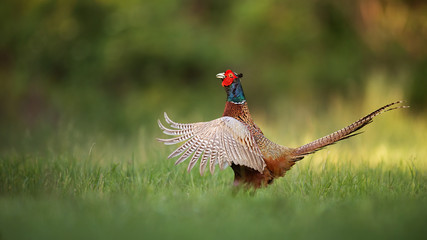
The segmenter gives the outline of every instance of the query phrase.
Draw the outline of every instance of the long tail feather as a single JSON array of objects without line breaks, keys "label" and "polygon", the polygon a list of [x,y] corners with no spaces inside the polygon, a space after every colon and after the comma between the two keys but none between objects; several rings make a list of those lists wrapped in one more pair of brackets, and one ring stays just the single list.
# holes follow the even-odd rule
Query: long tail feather
[{"label": "long tail feather", "polygon": [[306,155],[311,154],[327,146],[359,134],[362,132],[356,132],[373,121],[373,118],[385,112],[401,108],[407,108],[410,106],[406,106],[390,107],[396,104],[402,103],[404,101],[398,101],[386,105],[382,107],[362,118],[346,127],[326,136],[325,136],[307,144],[295,149],[292,159],[295,161],[300,160]]}]

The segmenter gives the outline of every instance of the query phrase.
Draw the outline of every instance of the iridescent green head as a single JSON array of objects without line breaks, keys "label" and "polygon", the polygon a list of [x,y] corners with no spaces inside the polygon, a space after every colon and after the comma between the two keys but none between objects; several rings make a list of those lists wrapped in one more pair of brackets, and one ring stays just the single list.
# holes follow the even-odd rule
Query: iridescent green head
[{"label": "iridescent green head", "polygon": [[246,101],[243,90],[240,80],[243,76],[243,74],[239,74],[235,73],[230,70],[225,71],[227,72],[217,74],[216,77],[222,80],[222,86],[225,88],[227,96],[227,101],[235,103],[243,103]]}]

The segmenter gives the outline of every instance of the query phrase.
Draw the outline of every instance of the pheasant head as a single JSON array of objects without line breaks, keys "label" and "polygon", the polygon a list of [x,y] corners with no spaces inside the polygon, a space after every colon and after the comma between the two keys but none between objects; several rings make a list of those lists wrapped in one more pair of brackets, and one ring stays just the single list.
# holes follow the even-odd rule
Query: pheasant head
[{"label": "pheasant head", "polygon": [[222,80],[222,85],[225,89],[227,94],[227,101],[235,103],[242,103],[246,101],[242,86],[240,80],[243,76],[243,74],[239,74],[235,73],[230,70],[225,71],[227,72],[220,73],[216,75],[216,77]]}]

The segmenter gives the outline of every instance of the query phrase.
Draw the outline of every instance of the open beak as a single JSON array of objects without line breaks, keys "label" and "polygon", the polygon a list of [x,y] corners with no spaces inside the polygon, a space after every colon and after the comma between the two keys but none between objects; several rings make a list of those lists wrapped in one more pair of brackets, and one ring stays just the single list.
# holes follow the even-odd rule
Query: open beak
[{"label": "open beak", "polygon": [[222,73],[218,73],[216,76],[216,78],[223,79],[225,78],[225,73],[224,72]]}]

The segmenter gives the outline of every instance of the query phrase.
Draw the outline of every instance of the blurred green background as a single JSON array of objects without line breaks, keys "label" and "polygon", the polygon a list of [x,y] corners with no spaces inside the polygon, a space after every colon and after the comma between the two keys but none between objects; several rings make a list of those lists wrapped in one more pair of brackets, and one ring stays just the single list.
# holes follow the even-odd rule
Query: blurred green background
[{"label": "blurred green background", "polygon": [[[390,86],[399,92],[392,100],[402,96],[416,109],[413,114],[425,112],[427,105],[427,2],[414,0],[400,1],[361,0],[346,2],[330,0],[322,1],[186,1],[164,0],[155,1],[69,0],[58,1],[46,0],[7,0],[0,3],[0,126],[2,150],[9,149],[22,141],[23,136],[40,133],[40,138],[70,125],[86,132],[101,132],[125,138],[141,129],[149,133],[156,128],[155,121],[166,110],[173,116],[194,116],[179,119],[193,121],[208,120],[221,115],[225,97],[215,74],[229,68],[244,73],[244,86],[252,110],[267,117],[277,117],[274,112],[283,111],[313,110],[312,115],[324,111],[337,99],[356,103],[365,98],[367,88],[378,87],[369,91],[381,93],[387,92]],[[381,84],[368,85],[379,77]],[[199,114],[203,119],[193,117]],[[387,98],[378,104],[386,103]]]},{"label": "blurred green background", "polygon": [[[420,0],[286,1],[160,0],[155,1],[71,0],[0,0],[0,239],[116,239],[124,236],[197,239],[258,238],[371,239],[426,238],[427,213],[427,2]],[[226,96],[216,74],[227,69],[244,73],[242,82],[254,120],[271,140],[292,147],[299,146],[345,126],[381,106],[397,100],[406,100],[410,108],[389,112],[377,118],[363,135],[345,141],[306,158],[272,185],[255,193],[241,191],[236,196],[231,187],[233,174],[230,168],[201,177],[196,170],[186,174],[186,163],[176,167],[167,157],[173,149],[154,140],[163,136],[155,121],[166,112],[176,122],[194,122],[211,120],[222,115]]]}]

